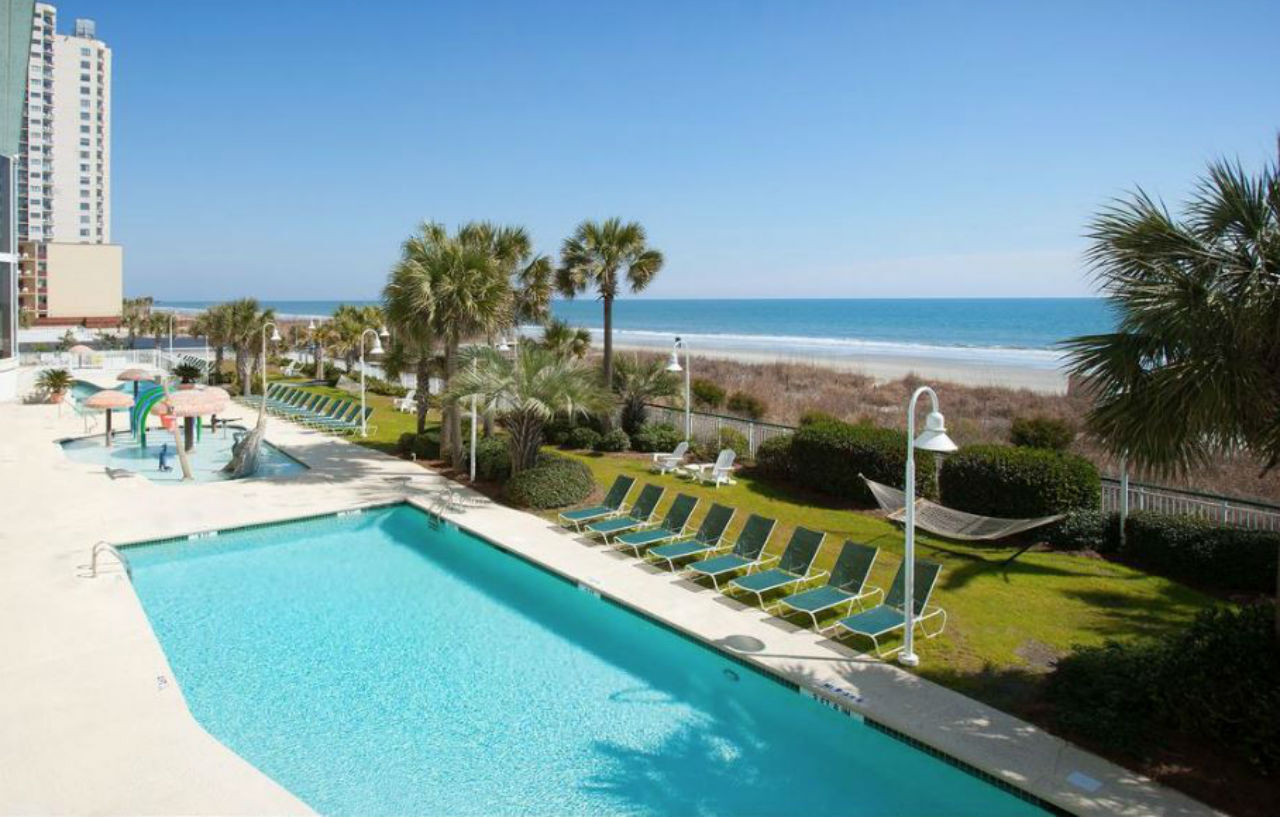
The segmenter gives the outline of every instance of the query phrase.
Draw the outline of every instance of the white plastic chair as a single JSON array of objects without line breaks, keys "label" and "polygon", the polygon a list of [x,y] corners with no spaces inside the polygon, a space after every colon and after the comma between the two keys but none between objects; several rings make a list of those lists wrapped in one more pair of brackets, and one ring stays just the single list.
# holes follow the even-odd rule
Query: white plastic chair
[{"label": "white plastic chair", "polygon": [[689,441],[681,441],[671,453],[657,452],[653,453],[652,457],[654,469],[661,474],[670,473],[682,464],[689,448]]},{"label": "white plastic chair", "polygon": [[398,399],[395,405],[396,409],[401,412],[408,413],[416,412],[416,388],[410,388],[404,396]]},{"label": "white plastic chair", "polygon": [[719,454],[715,463],[703,463],[684,466],[682,470],[691,478],[701,483],[710,482],[717,488],[723,484],[736,484],[732,478],[733,466],[736,454],[732,449],[723,449]]}]

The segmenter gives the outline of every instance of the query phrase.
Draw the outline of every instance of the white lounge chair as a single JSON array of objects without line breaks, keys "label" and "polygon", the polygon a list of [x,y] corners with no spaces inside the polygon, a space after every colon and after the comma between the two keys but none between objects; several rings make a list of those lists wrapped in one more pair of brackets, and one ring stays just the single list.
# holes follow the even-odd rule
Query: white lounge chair
[{"label": "white lounge chair", "polygon": [[737,454],[731,449],[722,449],[714,463],[701,463],[682,466],[677,472],[699,482],[710,482],[717,488],[723,484],[730,485],[736,482],[732,479],[733,465]]},{"label": "white lounge chair", "polygon": [[296,374],[297,368],[297,361],[291,359],[286,367],[281,372],[281,376],[288,378],[292,377]]},{"label": "white lounge chair", "polygon": [[416,388],[410,388],[404,396],[398,399],[395,405],[396,410],[401,412],[408,413],[416,412]]},{"label": "white lounge chair", "polygon": [[671,453],[655,452],[652,456],[654,469],[659,473],[668,473],[673,471],[682,464],[689,448],[689,441],[681,441]]}]

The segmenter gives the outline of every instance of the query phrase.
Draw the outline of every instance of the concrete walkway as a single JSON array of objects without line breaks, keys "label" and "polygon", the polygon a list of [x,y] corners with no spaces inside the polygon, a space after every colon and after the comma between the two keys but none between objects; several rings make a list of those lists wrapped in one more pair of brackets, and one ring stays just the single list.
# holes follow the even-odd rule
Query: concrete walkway
[{"label": "concrete walkway", "polygon": [[[0,615],[5,623],[0,638],[0,812],[11,814],[307,814],[308,807],[207,734],[192,717],[124,571],[107,556],[99,579],[85,578],[91,548],[99,539],[120,543],[277,520],[407,499],[529,559],[708,643],[747,645],[738,655],[839,704],[1080,815],[1212,815],[1197,802],[1098,758],[1013,718],[877,660],[866,659],[830,641],[612,551],[590,546],[538,517],[497,505],[418,466],[275,420],[267,438],[312,468],[300,478],[164,487],[139,476],[112,479],[104,470],[67,461],[54,439],[83,434],[82,420],[53,406],[1,404],[0,414],[0,505],[5,511],[0,533]],[[251,410],[235,411],[252,423]]]}]

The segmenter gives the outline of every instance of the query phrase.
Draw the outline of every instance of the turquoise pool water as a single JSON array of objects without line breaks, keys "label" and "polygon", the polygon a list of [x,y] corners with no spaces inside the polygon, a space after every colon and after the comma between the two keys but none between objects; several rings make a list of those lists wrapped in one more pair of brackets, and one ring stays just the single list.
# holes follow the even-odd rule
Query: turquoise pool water
[{"label": "turquoise pool water", "polygon": [[719,654],[576,588],[451,526],[433,527],[431,518],[408,505],[343,517],[331,517],[127,548],[137,592],[197,720],[219,739],[323,814],[542,815],[939,815],[996,817],[1045,813],[1023,800],[802,695]]},{"label": "turquoise pool water", "polygon": [[[112,434],[113,446],[105,447],[103,433],[60,442],[65,455],[74,461],[99,466],[122,469],[138,473],[155,482],[166,484],[181,484],[182,474],[176,455],[174,435],[159,428],[148,430],[148,445],[143,449],[129,431],[117,431]],[[214,432],[206,427],[188,455],[196,482],[214,482],[228,479],[220,470],[231,460],[235,433],[245,431],[244,427],[229,426]],[[307,467],[264,441],[259,454],[259,466],[254,478],[281,477],[306,472]],[[167,462],[173,469],[168,471],[159,471],[158,462],[161,446],[168,442]],[[119,411],[113,420],[117,428],[128,425],[127,412]]]}]

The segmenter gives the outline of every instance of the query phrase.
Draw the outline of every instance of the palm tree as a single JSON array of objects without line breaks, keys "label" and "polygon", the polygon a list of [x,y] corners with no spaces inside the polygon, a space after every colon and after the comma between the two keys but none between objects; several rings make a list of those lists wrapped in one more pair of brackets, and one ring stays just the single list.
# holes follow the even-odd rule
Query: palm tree
[{"label": "palm tree", "polygon": [[533,343],[523,343],[511,358],[490,347],[471,347],[462,354],[463,365],[445,396],[452,402],[476,397],[486,414],[496,415],[500,425],[508,431],[513,475],[536,465],[545,424],[561,411],[573,417],[608,410],[611,395],[599,382],[594,370],[582,360],[561,356]]},{"label": "palm tree", "polygon": [[573,328],[567,321],[552,318],[544,327],[540,345],[561,356],[570,356],[583,359],[589,351],[591,343],[591,334],[586,328]]},{"label": "palm tree", "polygon": [[231,343],[229,304],[220,304],[207,308],[189,324],[188,331],[191,336],[197,338],[203,337],[214,352],[213,371],[218,377],[211,382],[220,382],[226,347]]},{"label": "palm tree", "polygon": [[141,298],[122,299],[121,324],[127,331],[127,345],[130,350],[136,347],[136,338],[148,331],[149,323],[153,301],[152,297],[139,297]]},{"label": "palm tree", "polygon": [[622,402],[621,427],[630,435],[635,434],[644,423],[647,415],[646,405],[656,399],[673,396],[678,393],[678,382],[666,369],[664,360],[660,358],[650,358],[642,361],[638,355],[630,358],[624,356],[619,358],[615,369],[613,390]]},{"label": "palm tree", "polygon": [[648,246],[645,231],[638,222],[623,223],[619,218],[612,218],[600,223],[588,220],[579,224],[572,236],[564,241],[561,252],[561,264],[556,274],[558,290],[569,299],[593,286],[603,304],[603,374],[605,383],[613,383],[612,312],[614,300],[624,284],[634,293],[640,292],[650,284],[664,263],[662,253]]},{"label": "palm tree", "polygon": [[330,323],[338,337],[337,351],[343,357],[346,370],[349,374],[353,372],[360,353],[360,347],[364,330],[371,328],[377,330],[383,327],[385,319],[380,308],[372,305],[360,306],[342,304],[335,311]]},{"label": "palm tree", "polygon": [[236,355],[236,372],[242,394],[252,394],[254,372],[266,362],[262,360],[261,341],[263,326],[274,319],[274,309],[261,310],[257,299],[245,298],[225,304],[228,340]]},{"label": "palm tree", "polygon": [[158,350],[163,348],[163,339],[167,335],[170,324],[170,318],[169,313],[153,312],[148,315],[145,321],[145,326],[147,333],[151,334],[153,338],[154,348]]},{"label": "palm tree", "polygon": [[434,303],[430,259],[438,239],[443,240],[444,236],[435,230],[438,225],[424,224],[419,232],[405,241],[401,249],[401,258],[393,268],[383,292],[383,308],[389,325],[395,330],[394,341],[384,362],[389,374],[413,367],[417,386],[415,395],[418,433],[425,432],[431,368],[435,347]]},{"label": "palm tree", "polygon": [[1237,164],[1217,162],[1200,181],[1180,220],[1141,190],[1103,210],[1090,225],[1088,258],[1118,318],[1117,331],[1067,341],[1071,369],[1091,390],[1095,401],[1086,418],[1086,427],[1114,454],[1155,473],[1184,472],[1225,452],[1248,451],[1260,459],[1263,475],[1280,463],[1280,162],[1251,177]]}]

